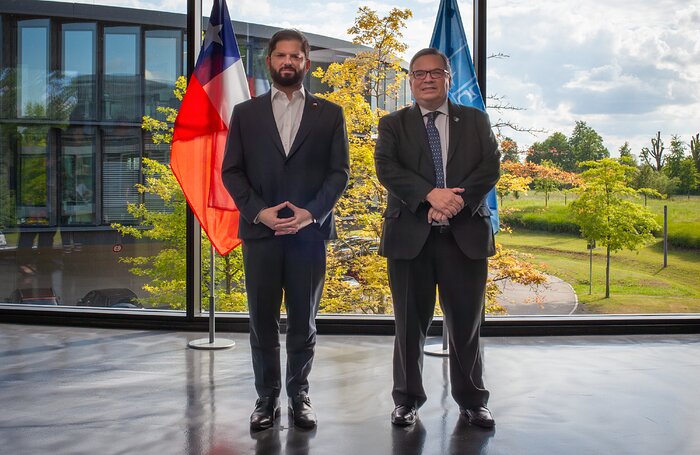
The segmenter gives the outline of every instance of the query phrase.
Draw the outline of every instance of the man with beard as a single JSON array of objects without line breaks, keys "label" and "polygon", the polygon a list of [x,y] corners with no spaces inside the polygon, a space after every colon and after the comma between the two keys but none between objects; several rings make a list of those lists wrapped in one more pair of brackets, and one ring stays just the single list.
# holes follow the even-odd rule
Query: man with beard
[{"label": "man with beard", "polygon": [[297,426],[310,429],[316,425],[316,417],[308,395],[308,376],[312,366],[316,337],[315,317],[319,306],[325,275],[327,241],[336,238],[333,208],[347,185],[349,174],[348,141],[341,107],[306,92],[301,83],[310,67],[309,42],[298,30],[280,30],[269,41],[266,62],[273,84],[271,90],[264,95],[239,104],[234,108],[222,171],[222,179],[240,211],[238,235],[243,241],[243,255],[250,320],[250,337],[255,384],[258,397],[250,421],[251,430],[269,429],[280,412],[279,399],[281,388],[279,328],[281,304],[283,297],[287,312],[286,348],[287,352],[286,385],[289,412]]}]

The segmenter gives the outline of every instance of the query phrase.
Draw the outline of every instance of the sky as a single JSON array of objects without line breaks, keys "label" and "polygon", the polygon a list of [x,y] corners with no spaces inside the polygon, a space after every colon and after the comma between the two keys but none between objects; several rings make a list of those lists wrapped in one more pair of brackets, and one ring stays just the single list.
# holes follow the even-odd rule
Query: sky
[{"label": "sky", "polygon": [[[700,20],[700,2],[681,0],[542,0],[531,2],[519,0],[489,0],[487,15],[488,54],[505,54],[505,58],[490,58],[487,62],[487,94],[501,97],[503,102],[523,110],[489,111],[492,122],[508,121],[521,127],[545,131],[537,134],[504,129],[500,133],[515,139],[521,150],[557,131],[570,135],[577,120],[584,121],[601,135],[612,156],[617,156],[619,147],[627,140],[638,157],[643,146],[650,146],[650,140],[659,130],[667,147],[675,133],[687,144],[692,136],[700,132],[700,35],[697,31]],[[411,9],[413,14],[404,32],[404,40],[409,46],[404,60],[429,43],[440,0],[350,0],[346,1],[298,0],[227,0],[232,19],[282,27],[294,27],[304,31],[350,40],[346,32],[360,6],[369,6],[384,16],[394,7]],[[186,0],[62,0],[82,3],[103,4],[186,13]],[[472,48],[472,1],[458,1],[469,43]],[[205,16],[211,8],[212,0],[202,0]]]}]

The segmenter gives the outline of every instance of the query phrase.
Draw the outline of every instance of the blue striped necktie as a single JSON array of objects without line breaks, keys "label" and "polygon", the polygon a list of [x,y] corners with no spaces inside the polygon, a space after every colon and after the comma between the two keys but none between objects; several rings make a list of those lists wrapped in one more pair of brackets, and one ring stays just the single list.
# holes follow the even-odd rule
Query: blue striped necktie
[{"label": "blue striped necktie", "polygon": [[427,119],[426,128],[427,134],[435,171],[436,188],[445,188],[445,181],[443,165],[440,136],[438,130],[435,125],[435,118],[442,112],[436,111],[426,114]]}]

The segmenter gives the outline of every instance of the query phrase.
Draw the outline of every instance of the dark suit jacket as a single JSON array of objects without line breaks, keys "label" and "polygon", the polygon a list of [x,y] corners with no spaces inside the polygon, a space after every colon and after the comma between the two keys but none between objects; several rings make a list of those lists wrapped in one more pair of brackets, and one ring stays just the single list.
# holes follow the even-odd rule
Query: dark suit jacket
[{"label": "dark suit jacket", "polygon": [[[414,105],[387,115],[380,120],[375,153],[375,161],[378,177],[389,193],[379,253],[391,259],[412,259],[419,254],[429,235],[430,227],[427,221],[428,204],[424,199],[435,186],[435,172],[423,119],[419,107]],[[446,172],[446,186],[463,188],[464,209],[449,221],[453,235],[464,254],[473,259],[481,259],[495,254],[494,240],[490,220],[491,213],[484,202],[485,196],[499,179],[500,155],[497,142],[491,129],[487,114],[477,109],[449,103],[449,139]]]},{"label": "dark suit jacket", "polygon": [[[222,166],[222,180],[241,213],[238,235],[243,240],[263,238],[273,236],[274,232],[263,224],[252,223],[260,210],[288,201],[309,211],[317,222],[299,231],[295,236],[302,240],[327,240],[336,238],[333,208],[346,186],[349,178],[349,162],[348,143],[342,109],[337,105],[306,93],[304,109],[299,129],[288,155],[284,151],[274,118],[271,101],[271,92],[236,105],[231,119],[225,157]],[[291,210],[280,211],[280,217],[291,216]]]}]

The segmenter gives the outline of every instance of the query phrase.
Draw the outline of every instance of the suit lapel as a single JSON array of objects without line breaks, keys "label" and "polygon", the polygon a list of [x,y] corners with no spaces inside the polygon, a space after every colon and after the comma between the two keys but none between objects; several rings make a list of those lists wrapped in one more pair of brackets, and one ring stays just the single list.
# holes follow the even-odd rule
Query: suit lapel
[{"label": "suit lapel", "polygon": [[448,111],[449,133],[449,138],[447,160],[447,165],[455,154],[457,149],[459,140],[461,136],[459,133],[464,126],[464,120],[461,118],[462,114],[458,108],[452,102],[448,101]]},{"label": "suit lapel", "polygon": [[306,91],[305,98],[305,102],[302,117],[299,128],[289,152],[288,159],[298,150],[305,139],[311,131],[313,127],[317,123],[321,110],[321,101]]},{"label": "suit lapel", "polygon": [[264,120],[263,123],[266,127],[269,135],[272,139],[274,144],[283,157],[286,157],[274,116],[272,109],[271,98],[271,90],[259,97],[261,103],[262,115]]},{"label": "suit lapel", "polygon": [[420,152],[428,158],[430,163],[432,163],[432,157],[429,146],[425,124],[420,108],[415,102],[409,110],[409,125],[408,132],[411,142],[420,146]]}]

